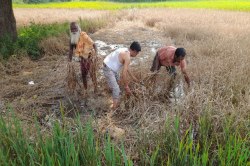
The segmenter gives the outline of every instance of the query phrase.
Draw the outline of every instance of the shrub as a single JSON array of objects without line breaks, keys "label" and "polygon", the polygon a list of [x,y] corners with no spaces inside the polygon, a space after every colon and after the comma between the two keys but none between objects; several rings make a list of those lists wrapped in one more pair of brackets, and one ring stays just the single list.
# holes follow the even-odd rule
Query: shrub
[{"label": "shrub", "polygon": [[[40,46],[39,48],[39,43],[44,39],[48,37],[57,36],[63,33],[68,33],[69,29],[69,24],[70,23],[66,22],[64,23],[42,24],[38,24],[32,23],[28,26],[23,27],[18,30],[18,38],[16,42],[12,42],[10,38],[7,36],[0,40],[0,59],[8,59],[11,55],[20,53],[20,50],[24,50],[28,56],[32,59],[37,59],[41,57],[43,55],[44,51]],[[106,26],[108,21],[102,18],[97,18],[99,19],[79,19],[79,23],[81,27],[82,30],[86,32],[93,33],[105,26]]]},{"label": "shrub", "polygon": [[16,51],[18,47],[17,43],[12,41],[11,37],[6,35],[5,37],[4,35],[4,37],[0,39],[0,60],[4,59],[8,59],[10,55],[13,55],[15,51],[15,49]]},{"label": "shrub", "polygon": [[39,42],[43,39],[49,36],[56,36],[63,32],[65,32],[66,27],[66,23],[62,24],[56,24],[58,23],[47,25],[46,25],[31,23],[31,25],[27,27],[23,27],[19,29],[18,34],[18,38],[16,42],[14,42],[7,36],[0,40],[0,59],[8,59],[11,55],[16,54],[18,54],[20,50],[25,50],[28,55],[33,59],[37,59],[43,54],[43,50],[39,47]]},{"label": "shrub", "polygon": [[25,27],[21,29],[20,30],[17,42],[19,47],[20,48],[24,48],[27,52],[27,53],[32,59],[36,59],[40,57],[43,53],[43,51],[39,46],[40,41],[45,38],[49,36],[56,36],[63,32],[66,28],[66,24],[56,24],[58,23],[48,25],[36,24],[32,23],[29,27]]}]

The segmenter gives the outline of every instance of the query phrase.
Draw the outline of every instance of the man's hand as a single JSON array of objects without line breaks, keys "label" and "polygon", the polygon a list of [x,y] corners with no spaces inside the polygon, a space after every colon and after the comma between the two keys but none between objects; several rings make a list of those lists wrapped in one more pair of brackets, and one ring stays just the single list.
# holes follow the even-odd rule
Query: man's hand
[{"label": "man's hand", "polygon": [[183,70],[182,72],[184,76],[186,82],[188,86],[189,89],[190,86],[190,82],[191,82],[189,77],[186,71],[187,70]]}]

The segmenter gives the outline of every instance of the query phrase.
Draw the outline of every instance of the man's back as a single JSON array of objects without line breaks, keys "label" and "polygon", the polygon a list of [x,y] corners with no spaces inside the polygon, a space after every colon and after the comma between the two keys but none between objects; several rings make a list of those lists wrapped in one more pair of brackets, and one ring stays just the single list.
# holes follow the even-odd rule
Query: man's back
[{"label": "man's back", "polygon": [[180,66],[181,70],[185,69],[186,67],[186,60],[184,59],[178,63],[174,62],[176,48],[172,46],[167,46],[163,47],[158,50],[159,60],[161,65],[164,66]]},{"label": "man's back", "polygon": [[76,50],[76,55],[85,58],[83,59],[87,59],[88,58],[90,54],[94,54],[94,43],[92,39],[88,36],[86,32],[81,32],[79,41],[78,42]]},{"label": "man's back", "polygon": [[118,48],[118,49],[111,53],[104,59],[104,63],[111,69],[116,72],[118,72],[122,66],[123,64],[120,62],[119,57],[120,53],[123,52],[127,52],[128,50],[128,48]]},{"label": "man's back", "polygon": [[174,53],[175,55],[176,48],[172,46],[167,46],[160,48],[158,51],[159,58],[160,62],[163,66],[174,66],[173,62],[174,58]]}]

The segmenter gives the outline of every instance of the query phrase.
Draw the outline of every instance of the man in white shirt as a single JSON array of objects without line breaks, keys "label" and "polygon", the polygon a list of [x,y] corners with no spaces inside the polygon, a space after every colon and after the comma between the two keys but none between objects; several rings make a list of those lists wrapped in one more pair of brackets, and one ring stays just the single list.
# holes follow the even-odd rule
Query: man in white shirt
[{"label": "man in white shirt", "polygon": [[136,57],[141,50],[141,47],[139,43],[134,41],[130,46],[130,48],[119,48],[107,56],[104,60],[103,65],[104,65],[103,69],[105,77],[108,83],[109,87],[112,91],[113,104],[112,108],[115,109],[117,108],[120,96],[120,88],[118,82],[120,69],[123,68],[122,73],[123,82],[125,86],[126,93],[129,95],[131,94],[131,91],[128,85],[128,74],[134,81],[138,81],[133,75],[129,69],[130,59],[132,57]]}]

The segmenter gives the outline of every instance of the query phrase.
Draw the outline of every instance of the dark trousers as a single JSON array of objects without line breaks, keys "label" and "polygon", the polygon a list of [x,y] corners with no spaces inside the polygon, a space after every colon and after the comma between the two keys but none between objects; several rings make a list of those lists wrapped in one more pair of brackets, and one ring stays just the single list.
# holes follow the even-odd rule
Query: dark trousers
[{"label": "dark trousers", "polygon": [[176,70],[175,66],[167,66],[166,69],[170,76],[175,78],[175,77],[177,73],[176,74]]}]

